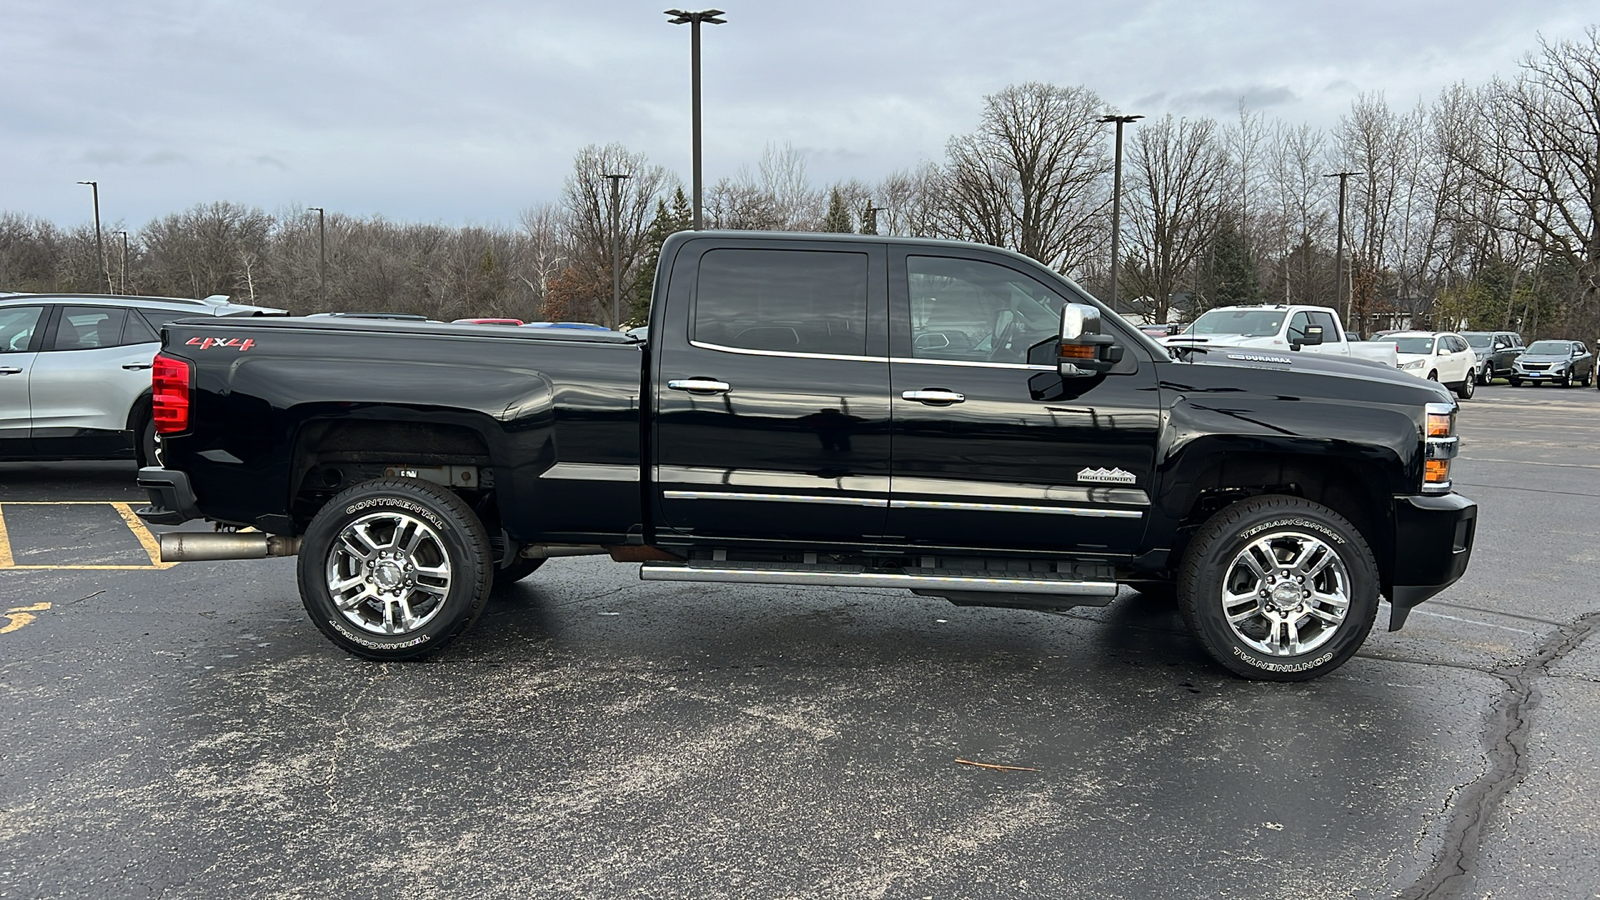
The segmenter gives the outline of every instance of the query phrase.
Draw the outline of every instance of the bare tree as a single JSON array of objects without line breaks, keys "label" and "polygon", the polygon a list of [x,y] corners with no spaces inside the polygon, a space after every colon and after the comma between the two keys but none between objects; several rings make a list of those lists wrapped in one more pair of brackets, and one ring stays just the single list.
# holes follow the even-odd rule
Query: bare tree
[{"label": "bare tree", "polygon": [[1128,206],[1129,254],[1140,262],[1127,276],[1129,283],[1144,293],[1144,297],[1131,302],[1132,309],[1156,322],[1167,322],[1170,301],[1211,239],[1220,215],[1229,165],[1228,158],[1213,119],[1177,120],[1170,115],[1139,128],[1133,143],[1131,188]]},{"label": "bare tree", "polygon": [[946,236],[939,227],[943,173],[933,162],[925,162],[915,168],[892,173],[880,182],[874,192],[878,234],[930,237]]},{"label": "bare tree", "polygon": [[1551,43],[1542,39],[1539,50],[1524,57],[1522,72],[1514,82],[1492,81],[1479,108],[1479,128],[1494,141],[1482,154],[1464,154],[1458,161],[1493,191],[1506,212],[1509,226],[1540,249],[1541,255],[1559,260],[1573,272],[1579,292],[1562,318],[1571,327],[1591,338],[1600,326],[1600,132],[1600,27],[1590,26],[1583,39]]},{"label": "bare tree", "polygon": [[1099,120],[1105,104],[1089,89],[1030,82],[987,96],[978,131],[952,138],[947,145],[941,232],[1012,249],[1064,272],[1077,268],[1098,252],[1102,229],[1097,221],[1108,201],[1111,161]]},{"label": "bare tree", "polygon": [[610,306],[612,278],[612,183],[604,176],[616,174],[629,176],[621,183],[620,206],[615,210],[620,220],[618,249],[622,284],[630,283],[629,273],[638,260],[645,230],[657,199],[678,183],[663,167],[650,165],[643,153],[631,153],[616,143],[603,146],[591,145],[580,150],[574,161],[573,173],[566,180],[563,202],[570,217],[573,256],[572,263],[581,279],[587,281],[593,305],[585,319],[615,325]]},{"label": "bare tree", "polygon": [[[1307,125],[1289,126],[1280,122],[1274,132],[1269,157],[1269,171],[1277,223],[1279,227],[1278,244],[1282,248],[1280,289],[1285,302],[1330,303],[1333,298],[1331,280],[1320,277],[1323,270],[1322,261],[1332,256],[1321,249],[1324,244],[1331,250],[1333,225],[1323,161],[1326,140],[1324,134]],[[1279,296],[1280,292],[1269,285],[1269,295]]]}]

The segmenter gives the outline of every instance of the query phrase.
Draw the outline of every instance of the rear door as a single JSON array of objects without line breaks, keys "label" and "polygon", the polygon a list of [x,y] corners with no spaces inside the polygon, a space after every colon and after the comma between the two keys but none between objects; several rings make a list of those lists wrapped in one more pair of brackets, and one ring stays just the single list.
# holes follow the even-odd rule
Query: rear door
[{"label": "rear door", "polygon": [[34,450],[40,454],[61,455],[116,454],[133,448],[128,430],[130,413],[136,401],[150,391],[152,358],[159,349],[159,338],[143,320],[122,306],[60,306],[34,368],[31,384]]},{"label": "rear door", "polygon": [[19,457],[30,455],[31,443],[30,379],[37,355],[35,349],[42,338],[42,325],[47,306],[8,306],[0,308],[0,457],[10,456]]},{"label": "rear door", "polygon": [[889,462],[885,245],[873,243],[716,239],[687,242],[674,259],[668,287],[670,303],[659,332],[653,330],[655,427],[652,436],[659,520],[680,537],[874,543],[881,537],[888,502]]},{"label": "rear door", "polygon": [[1127,357],[1113,374],[1081,379],[1062,379],[1054,361],[1062,307],[1069,289],[1007,257],[978,250],[896,246],[890,256],[891,388],[894,457],[889,533],[923,547],[1102,551],[1110,555],[1130,552],[1142,538],[1154,468],[1159,396],[1155,366],[1140,342],[1121,332],[1107,314],[1104,329],[1119,334]]}]

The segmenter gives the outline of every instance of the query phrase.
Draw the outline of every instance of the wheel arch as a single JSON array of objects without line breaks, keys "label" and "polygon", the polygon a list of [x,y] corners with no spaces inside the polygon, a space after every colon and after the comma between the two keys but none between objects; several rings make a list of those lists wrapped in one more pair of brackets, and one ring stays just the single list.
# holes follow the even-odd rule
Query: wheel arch
[{"label": "wheel arch", "polygon": [[1321,504],[1349,520],[1371,548],[1387,591],[1394,560],[1394,526],[1391,496],[1400,487],[1391,482],[1404,467],[1399,457],[1381,458],[1356,454],[1340,455],[1301,449],[1213,452],[1193,461],[1181,478],[1188,488],[1175,498],[1178,505],[1167,509],[1178,518],[1168,565],[1175,568],[1198,529],[1207,519],[1236,502],[1269,493],[1295,496]]}]

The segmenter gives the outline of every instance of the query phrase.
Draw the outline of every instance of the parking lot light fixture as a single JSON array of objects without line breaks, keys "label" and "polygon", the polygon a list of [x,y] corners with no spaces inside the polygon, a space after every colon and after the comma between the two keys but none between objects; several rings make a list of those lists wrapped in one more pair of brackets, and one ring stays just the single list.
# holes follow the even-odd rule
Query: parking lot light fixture
[{"label": "parking lot light fixture", "polygon": [[702,168],[702,133],[700,59],[700,24],[725,24],[724,11],[716,9],[693,12],[670,8],[665,14],[673,17],[668,22],[675,25],[690,24],[692,33],[692,154],[693,230],[703,229],[702,206],[703,189]]},{"label": "parking lot light fixture", "polygon": [[103,238],[99,205],[98,200],[98,181],[77,181],[78,184],[91,186],[93,193],[93,199],[97,253],[102,266],[102,272],[107,288],[107,293],[115,293],[115,287],[112,283],[108,264],[103,245]]},{"label": "parking lot light fixture", "polygon": [[129,293],[128,278],[128,236],[126,230],[121,230],[117,233],[121,236],[122,246],[121,273],[121,292],[124,296]]},{"label": "parking lot light fixture", "polygon": [[1111,236],[1111,260],[1109,300],[1113,312],[1120,312],[1118,302],[1118,274],[1120,266],[1120,210],[1123,131],[1124,125],[1144,117],[1141,115],[1106,114],[1099,120],[1103,122],[1116,123],[1112,211],[1113,218]]},{"label": "parking lot light fixture", "polygon": [[307,207],[308,211],[314,211],[318,213],[319,231],[319,291],[321,303],[325,311],[327,304],[327,284],[326,273],[327,265],[325,227],[325,209],[320,207]]},{"label": "parking lot light fixture", "polygon": [[630,177],[628,174],[607,174],[603,176],[611,182],[611,230],[613,286],[612,323],[614,328],[620,329],[622,324],[620,308],[620,235],[621,201],[620,186],[622,181]]}]

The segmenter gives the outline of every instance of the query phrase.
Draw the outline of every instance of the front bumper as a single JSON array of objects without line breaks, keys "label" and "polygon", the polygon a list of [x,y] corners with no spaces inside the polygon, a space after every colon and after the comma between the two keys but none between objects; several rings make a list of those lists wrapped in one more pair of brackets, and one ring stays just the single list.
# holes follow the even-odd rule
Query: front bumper
[{"label": "front bumper", "polygon": [[186,473],[157,466],[142,467],[137,474],[137,485],[148,493],[151,500],[151,506],[139,508],[135,513],[145,522],[162,525],[175,525],[201,517],[196,498]]},{"label": "front bumper", "polygon": [[1458,494],[1452,493],[1438,496],[1405,495],[1394,497],[1395,523],[1395,560],[1390,594],[1391,608],[1390,631],[1400,630],[1413,607],[1436,595],[1458,580],[1467,568],[1475,535],[1477,507],[1474,502]]}]

